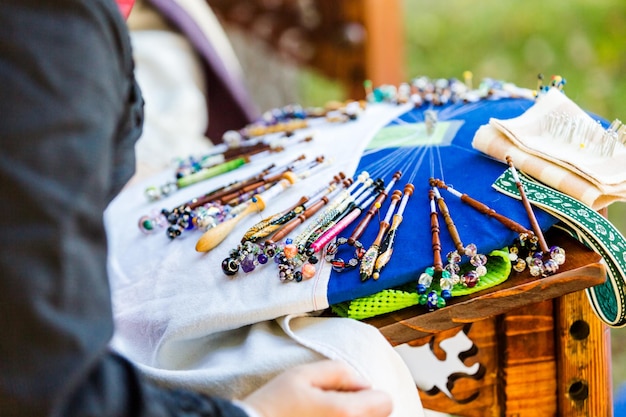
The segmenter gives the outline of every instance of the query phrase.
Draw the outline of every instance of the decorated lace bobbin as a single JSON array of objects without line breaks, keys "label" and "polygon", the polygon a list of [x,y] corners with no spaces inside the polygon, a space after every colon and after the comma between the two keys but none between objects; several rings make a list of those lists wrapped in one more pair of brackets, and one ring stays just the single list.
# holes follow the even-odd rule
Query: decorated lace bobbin
[{"label": "decorated lace bobbin", "polygon": [[361,260],[360,273],[360,277],[361,281],[365,281],[372,277],[372,275],[376,260],[380,252],[380,246],[390,225],[391,218],[399,201],[402,197],[402,191],[398,190],[395,190],[390,197],[391,202],[384,219],[379,224],[379,230],[372,244],[366,251]]},{"label": "decorated lace bobbin", "polygon": [[[373,218],[379,210],[390,191],[397,181],[402,175],[402,171],[396,171],[385,188],[379,194],[369,208],[360,222],[357,224],[349,238],[340,237],[334,242],[329,243],[326,247],[325,259],[332,264],[334,270],[340,272],[347,269],[351,269],[357,266],[365,253],[363,246],[359,240],[362,235]],[[354,248],[355,256],[346,262],[344,259],[337,257],[340,247],[345,244]]]},{"label": "decorated lace bobbin", "polygon": [[410,183],[405,185],[404,189],[404,193],[396,214],[393,214],[392,223],[381,244],[379,254],[376,260],[372,274],[372,278],[376,280],[379,279],[381,271],[389,262],[393,252],[393,248],[398,229],[403,220],[403,215],[410,196],[414,193],[414,186]]},{"label": "decorated lace bobbin", "polygon": [[532,276],[551,275],[557,272],[559,268],[565,261],[565,250],[557,246],[548,247],[543,234],[535,216],[531,204],[527,197],[522,183],[519,177],[511,157],[507,155],[506,160],[519,192],[521,199],[530,222],[536,237],[537,237],[540,251],[533,253],[531,259],[527,260],[528,268]]},{"label": "decorated lace bobbin", "polygon": [[328,244],[332,241],[361,214],[363,207],[371,205],[379,193],[384,191],[382,179],[377,179],[374,183],[373,188],[364,193],[348,205],[344,212],[340,213],[310,245],[304,246],[311,249],[315,253],[319,252]]},{"label": "decorated lace bobbin", "polygon": [[[509,229],[517,233],[524,242],[534,241],[535,237],[534,232],[528,229],[522,225],[507,217],[502,215],[486,205],[464,193],[462,193],[449,186],[439,179],[431,179],[431,184],[441,189],[445,189],[464,203],[481,213],[496,220]],[[510,249],[510,259],[513,265],[514,270],[521,273],[526,267],[525,256],[519,256],[519,247],[514,245]],[[528,245],[523,248],[528,248]]]},{"label": "decorated lace bobbin", "polygon": [[302,213],[311,205],[306,203],[317,201],[325,195],[330,193],[335,189],[337,184],[341,183],[345,179],[345,175],[341,172],[334,176],[330,183],[315,192],[309,196],[304,196],[299,199],[297,203],[287,209],[265,218],[253,226],[245,232],[242,241],[256,241],[263,238],[266,238],[279,231],[282,227]]},{"label": "decorated lace bobbin", "polygon": [[445,307],[447,299],[451,298],[452,294],[451,291],[453,286],[449,272],[444,269],[441,254],[440,230],[439,226],[436,203],[435,204],[434,193],[431,188],[429,192],[430,208],[430,219],[432,239],[433,265],[425,270],[418,278],[417,291],[419,295],[418,300],[419,304],[424,305],[431,311],[436,309]]},{"label": "decorated lace bobbin", "polygon": [[201,252],[208,252],[221,243],[232,231],[241,220],[250,214],[264,210],[266,205],[265,200],[269,200],[296,182],[297,178],[292,172],[284,172],[283,179],[263,194],[256,195],[252,201],[243,204],[248,204],[243,211],[236,216],[220,224],[204,233],[199,239],[196,244],[196,251]]},{"label": "decorated lace bobbin", "polygon": [[[318,200],[314,202],[306,208],[304,212],[301,213],[282,227],[268,239],[265,241],[273,243],[279,242],[284,239],[301,224],[314,215],[331,201],[333,195],[339,191],[336,187],[330,194],[323,196]],[[352,182],[352,178],[347,178],[342,181],[344,188],[348,188]]]},{"label": "decorated lace bobbin", "polygon": [[[438,190],[433,183],[432,177],[430,181],[439,210],[442,215],[455,247],[454,251],[449,252],[446,256],[448,263],[445,268],[450,274],[453,284],[461,283],[465,286],[471,288],[476,286],[482,276],[486,275],[487,271],[487,257],[483,254],[478,253],[477,247],[473,242],[465,246],[462,241],[444,198],[440,194]],[[461,268],[462,256],[466,256],[473,268],[460,275]]]},{"label": "decorated lace bobbin", "polygon": [[310,247],[311,244],[329,228],[338,217],[345,213],[349,206],[364,192],[369,192],[369,188],[373,184],[374,180],[369,177],[369,173],[363,171],[351,185],[337,196],[329,205],[327,209],[316,217],[314,221],[309,224],[306,229],[299,234],[294,240],[297,247],[302,251]]}]

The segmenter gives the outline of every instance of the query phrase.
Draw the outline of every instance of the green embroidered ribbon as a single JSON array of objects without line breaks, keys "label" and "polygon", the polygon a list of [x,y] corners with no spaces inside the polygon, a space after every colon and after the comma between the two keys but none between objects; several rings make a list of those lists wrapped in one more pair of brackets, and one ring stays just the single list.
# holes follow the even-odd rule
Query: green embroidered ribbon
[{"label": "green embroidered ribbon", "polygon": [[[562,228],[568,231],[572,236],[592,249],[603,257],[607,267],[607,279],[605,283],[586,289],[591,305],[598,317],[607,324],[614,327],[626,326],[626,305],[625,301],[626,281],[626,241],[623,236],[608,220],[592,209],[581,202],[550,187],[544,185],[518,171],[520,180],[524,186],[528,199],[531,203],[549,212],[563,223]],[[515,198],[520,199],[520,195],[510,170],[508,169],[494,182],[493,187],[498,191]]]}]

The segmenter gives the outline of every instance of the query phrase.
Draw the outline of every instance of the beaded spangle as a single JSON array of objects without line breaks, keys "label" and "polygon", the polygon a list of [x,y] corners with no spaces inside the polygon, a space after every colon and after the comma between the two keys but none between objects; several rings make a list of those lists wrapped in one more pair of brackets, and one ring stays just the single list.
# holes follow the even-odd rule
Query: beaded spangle
[{"label": "beaded spangle", "polygon": [[433,106],[437,107],[450,103],[472,103],[491,98],[522,98],[533,99],[537,97],[537,91],[521,88],[513,84],[490,78],[483,79],[477,87],[473,86],[473,74],[469,71],[465,71],[462,81],[456,78],[442,78],[434,79],[424,76],[414,78],[408,82],[401,83],[397,85],[384,84],[374,88],[368,79],[364,83],[367,101],[375,103],[386,102],[398,104],[410,103],[417,108]]},{"label": "beaded spangle", "polygon": [[337,175],[335,175],[329,185],[321,188],[310,196],[304,196],[293,206],[283,211],[274,214],[262,220],[253,226],[247,231],[243,235],[242,241],[249,241],[254,242],[260,239],[268,237],[276,232],[282,227],[302,213],[307,209],[306,203],[310,201],[317,201],[335,188],[337,184],[341,183],[345,178],[345,174],[341,172]]},{"label": "beaded spangle", "polygon": [[[277,220],[268,221],[264,220],[251,227],[244,235],[240,244],[229,252],[229,256],[222,261],[222,270],[228,276],[234,276],[239,270],[248,273],[267,263],[269,259],[273,259],[278,264],[284,255],[284,244],[280,243],[292,230],[323,207],[333,196],[338,190],[336,186],[341,185],[346,188],[351,185],[352,179],[346,178],[343,173],[338,173],[328,185],[309,196],[303,196],[295,205],[268,218]],[[282,275],[284,281],[296,279],[302,280],[302,272],[295,275],[295,269],[290,276]],[[305,267],[304,277],[310,278],[315,271],[309,267]],[[317,263],[315,259],[309,259],[309,264],[313,265]],[[262,238],[266,238],[265,242],[258,242]]]}]

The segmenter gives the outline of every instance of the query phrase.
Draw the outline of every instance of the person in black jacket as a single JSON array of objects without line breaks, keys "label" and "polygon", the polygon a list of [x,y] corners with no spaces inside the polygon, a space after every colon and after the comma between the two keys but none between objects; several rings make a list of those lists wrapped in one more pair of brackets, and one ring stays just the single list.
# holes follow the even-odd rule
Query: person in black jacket
[{"label": "person in black jacket", "polygon": [[102,216],[104,209],[134,172],[134,144],[142,129],[142,99],[133,77],[133,64],[125,23],[113,0],[0,0],[0,416],[255,416],[271,417],[294,416],[385,416],[391,412],[391,403],[386,394],[372,390],[340,362],[327,361],[306,365],[284,373],[239,403],[186,391],[163,389],[146,382],[127,360],[110,352],[108,345],[114,329],[106,267],[107,243]]}]

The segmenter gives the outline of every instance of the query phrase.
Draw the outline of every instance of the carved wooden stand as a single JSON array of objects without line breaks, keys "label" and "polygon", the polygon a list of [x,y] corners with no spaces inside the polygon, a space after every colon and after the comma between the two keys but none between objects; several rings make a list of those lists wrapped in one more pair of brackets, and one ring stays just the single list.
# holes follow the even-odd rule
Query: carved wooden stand
[{"label": "carved wooden stand", "polygon": [[611,360],[609,328],[595,316],[582,289],[603,282],[605,278],[600,256],[561,234],[551,234],[549,240],[567,249],[567,261],[560,273],[551,277],[538,279],[522,274],[512,277],[500,287],[454,301],[447,308],[427,313],[417,307],[403,310],[369,320],[395,345],[406,343],[415,347],[430,343],[434,354],[439,357],[446,354],[439,347],[440,342],[463,330],[474,343],[474,349],[460,357],[467,366],[480,363],[480,371],[475,375],[455,375],[448,381],[452,399],[441,392],[419,392],[425,408],[462,416],[517,416],[572,416],[612,416]]}]

